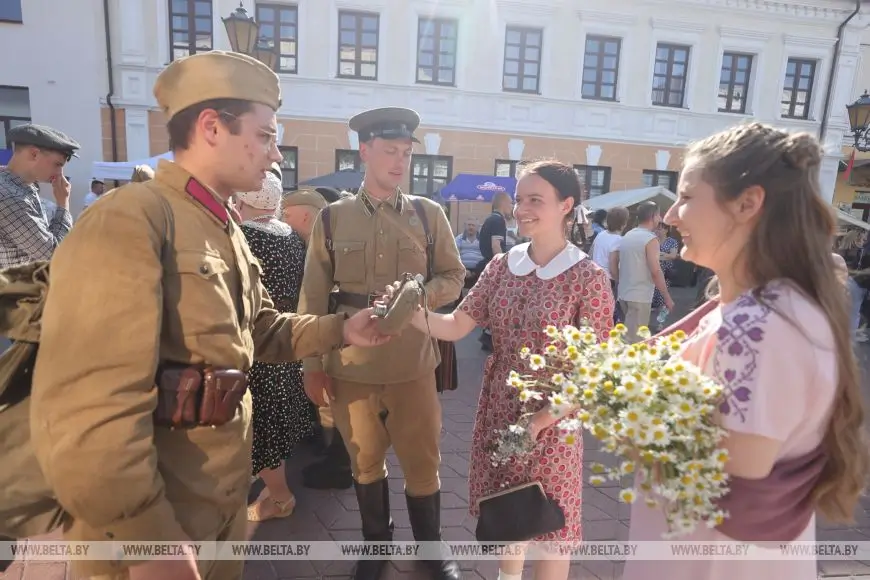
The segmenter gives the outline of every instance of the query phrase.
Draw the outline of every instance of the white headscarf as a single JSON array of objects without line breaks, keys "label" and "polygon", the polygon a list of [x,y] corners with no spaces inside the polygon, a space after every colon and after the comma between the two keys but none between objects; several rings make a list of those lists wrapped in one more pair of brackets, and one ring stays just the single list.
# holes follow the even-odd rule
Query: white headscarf
[{"label": "white headscarf", "polygon": [[237,193],[236,196],[240,201],[253,208],[264,210],[276,210],[280,205],[283,192],[282,182],[272,173],[268,171],[262,187],[259,191]]}]

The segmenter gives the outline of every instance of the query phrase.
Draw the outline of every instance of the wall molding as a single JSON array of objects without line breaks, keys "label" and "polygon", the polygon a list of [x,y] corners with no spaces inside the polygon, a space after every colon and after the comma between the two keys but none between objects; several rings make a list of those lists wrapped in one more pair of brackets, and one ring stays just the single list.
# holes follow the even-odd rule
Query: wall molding
[{"label": "wall molding", "polygon": [[773,38],[773,34],[769,32],[720,25],[718,28],[721,36],[733,39],[761,41],[766,42]]},{"label": "wall molding", "polygon": [[577,16],[585,23],[594,24],[613,24],[623,26],[632,26],[636,24],[638,20],[635,15],[614,13],[583,9],[576,11]]},{"label": "wall molding", "polygon": [[707,30],[707,26],[705,24],[685,21],[662,19],[654,17],[650,19],[650,24],[653,29],[698,34],[702,33]]},{"label": "wall molding", "polygon": [[732,13],[736,10],[754,13],[752,17],[761,17],[777,19],[802,20],[813,20],[840,23],[854,10],[853,6],[842,8],[831,6],[813,6],[803,2],[768,0],[645,0],[645,3],[654,5],[671,4],[680,4],[688,6]]}]

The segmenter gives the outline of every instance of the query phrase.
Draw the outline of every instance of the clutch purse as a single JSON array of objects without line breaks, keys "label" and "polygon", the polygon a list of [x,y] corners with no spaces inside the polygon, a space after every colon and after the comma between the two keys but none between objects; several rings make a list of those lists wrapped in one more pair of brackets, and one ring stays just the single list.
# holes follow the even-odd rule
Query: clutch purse
[{"label": "clutch purse", "polygon": [[423,293],[423,286],[422,277],[406,273],[399,282],[400,286],[393,294],[390,300],[385,304],[376,304],[374,308],[374,315],[378,318],[377,325],[380,332],[385,335],[395,336],[400,334],[409,324],[420,303]]},{"label": "clutch purse", "polygon": [[476,539],[482,543],[520,543],[562,529],[566,525],[564,513],[555,500],[548,498],[540,482],[532,482],[494,493],[477,500],[479,515],[476,528]]}]

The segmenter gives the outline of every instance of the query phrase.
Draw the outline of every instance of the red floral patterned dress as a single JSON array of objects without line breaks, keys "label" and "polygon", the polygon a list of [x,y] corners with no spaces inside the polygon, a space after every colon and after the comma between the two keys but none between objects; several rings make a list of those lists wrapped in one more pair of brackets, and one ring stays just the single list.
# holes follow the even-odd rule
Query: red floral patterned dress
[{"label": "red floral patterned dress", "polygon": [[471,515],[478,517],[477,499],[502,489],[503,484],[514,486],[536,480],[541,482],[547,495],[558,502],[565,515],[566,525],[562,530],[534,539],[540,542],[580,542],[582,538],[581,513],[582,475],[582,440],[573,445],[562,444],[555,428],[551,427],[541,432],[537,447],[528,458],[498,467],[492,466],[491,449],[496,432],[517,421],[524,409],[514,390],[506,384],[511,369],[523,374],[532,372],[518,354],[523,345],[540,353],[548,343],[544,330],[548,324],[560,327],[586,319],[603,340],[613,325],[613,297],[607,273],[586,257],[553,278],[543,279],[534,272],[520,277],[512,272],[506,254],[495,257],[487,266],[477,283],[458,308],[472,317],[479,326],[491,328],[494,353],[487,359],[473,433],[469,480]]}]

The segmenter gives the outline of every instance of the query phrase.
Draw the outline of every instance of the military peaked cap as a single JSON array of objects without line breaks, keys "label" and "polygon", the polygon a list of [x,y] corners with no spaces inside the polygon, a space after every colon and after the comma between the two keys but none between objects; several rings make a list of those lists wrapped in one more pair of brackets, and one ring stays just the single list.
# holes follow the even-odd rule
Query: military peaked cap
[{"label": "military peaked cap", "polygon": [[364,143],[379,137],[383,139],[409,139],[419,144],[418,139],[412,134],[420,124],[420,118],[417,112],[411,109],[395,107],[387,107],[370,110],[360,113],[351,118],[349,122],[349,128],[359,134],[360,142]]},{"label": "military peaked cap", "polygon": [[81,148],[78,143],[63,133],[50,127],[32,124],[24,124],[8,130],[7,139],[10,143],[17,145],[28,145],[61,153],[68,157],[77,156],[76,151]]}]

